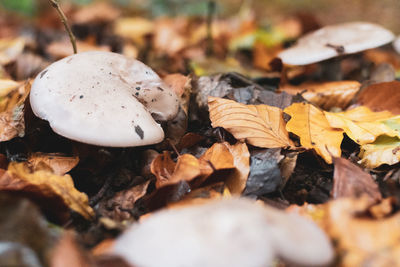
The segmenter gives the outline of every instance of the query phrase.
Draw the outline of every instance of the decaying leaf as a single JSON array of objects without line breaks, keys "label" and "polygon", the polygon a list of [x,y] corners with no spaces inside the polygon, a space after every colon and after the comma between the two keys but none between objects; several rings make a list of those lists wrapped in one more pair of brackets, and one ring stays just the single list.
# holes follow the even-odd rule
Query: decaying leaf
[{"label": "decaying leaf", "polygon": [[375,168],[383,164],[393,165],[400,161],[400,138],[396,137],[381,136],[376,139],[374,143],[362,145],[360,148],[360,152],[359,157],[361,158],[360,162],[364,167],[369,168]]},{"label": "decaying leaf", "polygon": [[24,110],[24,103],[29,94],[31,85],[30,83],[26,83],[26,84],[12,90],[7,95],[0,99],[0,141],[7,141],[17,136],[22,137],[25,133]]},{"label": "decaying leaf", "polygon": [[281,149],[277,148],[273,148],[271,149],[267,149],[253,150],[251,153],[251,158],[250,173],[249,177],[247,181],[246,188],[244,192],[245,195],[256,196],[261,196],[273,192],[278,188],[282,181],[282,178],[280,169],[279,164],[283,157],[281,154]]},{"label": "decaying leaf", "polygon": [[139,17],[129,17],[127,18],[120,18],[115,21],[114,28],[115,33],[121,36],[132,40],[139,44],[143,44],[143,39],[145,35],[149,34],[153,31],[154,27],[153,22],[147,19]]},{"label": "decaying leaf", "polygon": [[321,156],[322,156],[327,163],[332,163],[332,156],[340,158],[341,152],[340,146],[343,138],[343,130],[332,128],[324,115],[322,111],[312,105],[304,103],[294,103],[283,111],[291,116],[291,118],[287,124],[286,129],[300,137],[300,142],[303,147],[310,149],[314,149]]},{"label": "decaying leaf", "polygon": [[98,2],[81,8],[73,14],[72,19],[75,23],[79,24],[94,23],[102,23],[111,22],[118,18],[121,12],[117,9],[111,5],[105,2]]},{"label": "decaying leaf", "polygon": [[387,110],[396,115],[400,115],[400,108],[399,104],[400,100],[400,81],[391,81],[393,82],[388,82],[373,84],[363,89],[359,94],[356,99],[356,104],[368,107],[374,111],[383,111]]},{"label": "decaying leaf", "polygon": [[352,163],[348,160],[344,158],[338,158],[334,157],[333,162],[335,167],[334,171],[333,184],[332,195],[334,199],[338,198],[347,197],[351,197],[356,198],[365,195],[371,200],[371,203],[374,203],[382,199],[382,197],[378,186],[375,182],[370,174],[364,171],[359,167]]},{"label": "decaying leaf", "polygon": [[293,146],[291,141],[285,128],[285,123],[283,119],[283,113],[281,109],[265,105],[246,105],[238,103],[234,101],[215,97],[209,97],[208,104],[209,106],[210,118],[213,127],[223,127],[233,135],[237,140],[243,140],[252,145],[260,147],[268,148],[289,147]]},{"label": "decaying leaf", "polygon": [[325,110],[329,110],[334,107],[338,107],[343,109],[347,107],[350,103],[360,88],[360,83],[357,81],[332,81],[334,82],[312,83],[304,83],[298,86],[286,85],[280,88],[280,90],[288,93],[294,95],[300,93],[305,99],[319,107]]},{"label": "decaying leaf", "polygon": [[[53,42],[46,47],[46,53],[47,53],[51,56],[56,59],[60,59],[64,57],[66,57],[72,54],[73,52],[70,41],[66,39],[67,40]],[[79,41],[78,40],[76,44],[79,52],[96,51],[111,51],[110,47],[106,45],[97,46],[86,42]]]},{"label": "decaying leaf", "polygon": [[385,135],[393,137],[399,135],[399,133],[387,126],[387,124],[381,122],[394,116],[389,111],[377,112],[373,112],[367,107],[362,106],[343,112],[334,113],[330,112],[324,112],[325,116],[329,123],[332,128],[339,128],[344,130],[345,132],[352,140],[361,145],[374,142],[377,137],[381,135]]},{"label": "decaying leaf", "polygon": [[59,154],[51,154],[37,153],[33,153],[28,159],[28,163],[33,170],[36,170],[42,168],[41,164],[44,164],[50,167],[52,171],[55,175],[61,175],[61,176],[65,174],[74,168],[79,162],[79,157],[71,157],[63,156]]},{"label": "decaying leaf", "polygon": [[68,175],[60,176],[53,173],[47,170],[40,170],[32,171],[29,167],[27,163],[21,163],[11,162],[8,167],[7,171],[2,170],[0,178],[0,191],[24,192],[27,195],[31,195],[33,199],[40,201],[45,205],[41,207],[51,212],[60,212],[56,207],[68,207],[81,215],[87,219],[91,219],[94,215],[92,208],[88,205],[88,198],[85,194],[78,191],[74,186],[72,178]]}]

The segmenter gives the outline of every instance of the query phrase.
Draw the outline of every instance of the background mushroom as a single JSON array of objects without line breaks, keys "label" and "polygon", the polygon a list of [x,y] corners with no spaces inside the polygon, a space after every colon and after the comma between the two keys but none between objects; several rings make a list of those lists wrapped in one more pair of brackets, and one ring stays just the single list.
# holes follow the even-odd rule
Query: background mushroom
[{"label": "background mushroom", "polygon": [[280,257],[297,265],[310,266],[328,265],[333,259],[333,250],[327,237],[316,225],[297,215],[285,213],[275,209],[266,207],[245,199],[229,199],[227,200],[215,200],[206,204],[161,211],[150,216],[139,224],[135,224],[122,235],[116,242],[113,249],[114,253],[121,256],[134,266],[148,267],[171,266],[212,267],[216,266],[247,267],[271,266],[275,257]]},{"label": "background mushroom", "polygon": [[174,117],[178,111],[179,103],[177,96],[161,79],[152,69],[139,61],[111,52],[86,52],[67,57],[52,64],[37,76],[32,86],[30,97],[31,107],[36,116],[47,121],[55,132],[70,139],[89,144],[102,146],[119,147],[139,146],[157,143],[163,141],[164,133],[160,125],[154,120],[165,121]]},{"label": "background mushroom", "polygon": [[[356,53],[381,46],[391,42],[394,38],[393,33],[379,25],[366,22],[350,22],[326,26],[316,31],[310,33],[298,39],[295,45],[281,52],[278,56],[284,64],[293,65],[306,65],[323,61],[343,55]],[[329,63],[329,72],[322,69],[322,73],[328,73],[328,78],[332,80],[340,80],[340,63],[332,59]]]}]

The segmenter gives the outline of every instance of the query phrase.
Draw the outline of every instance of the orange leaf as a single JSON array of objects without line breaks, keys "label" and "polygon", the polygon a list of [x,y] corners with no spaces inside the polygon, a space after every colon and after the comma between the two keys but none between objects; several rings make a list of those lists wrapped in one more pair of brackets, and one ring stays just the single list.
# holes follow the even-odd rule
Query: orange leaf
[{"label": "orange leaf", "polygon": [[294,103],[283,111],[291,116],[291,118],[287,124],[286,129],[300,137],[300,142],[303,147],[310,149],[314,149],[328,164],[332,163],[332,156],[340,157],[341,153],[340,147],[343,137],[343,130],[337,129],[331,127],[322,111],[312,105],[304,103]]},{"label": "orange leaf", "polygon": [[283,113],[281,109],[266,105],[247,105],[235,102],[235,101],[214,97],[209,97],[208,102],[211,122],[213,127],[223,127],[233,135],[237,140],[243,140],[252,145],[265,148],[288,147],[292,146],[292,143],[285,128],[285,123],[283,119]]}]

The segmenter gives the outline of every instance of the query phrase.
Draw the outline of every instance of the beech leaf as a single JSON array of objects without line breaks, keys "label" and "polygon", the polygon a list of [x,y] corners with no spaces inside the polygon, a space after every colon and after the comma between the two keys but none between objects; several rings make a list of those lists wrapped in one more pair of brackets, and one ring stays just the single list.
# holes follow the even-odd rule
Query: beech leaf
[{"label": "beech leaf", "polygon": [[314,106],[306,103],[294,103],[283,111],[292,117],[287,124],[286,129],[300,137],[300,142],[302,146],[308,149],[314,149],[328,164],[332,163],[332,156],[340,158],[341,152],[340,146],[343,138],[343,130],[332,128],[326,118],[323,112]]},{"label": "beech leaf", "polygon": [[291,147],[293,145],[285,128],[285,123],[283,119],[283,113],[281,109],[266,105],[246,105],[230,100],[214,97],[209,97],[208,102],[211,122],[213,127],[223,127],[233,135],[236,139],[245,141],[245,142],[255,146],[266,148]]},{"label": "beech leaf", "polygon": [[339,128],[344,130],[345,132],[352,140],[361,145],[374,142],[377,137],[381,135],[387,135],[393,137],[399,134],[396,130],[392,129],[383,122],[381,121],[394,117],[391,113],[387,111],[383,112],[373,112],[367,107],[362,106],[348,111],[335,113],[329,112],[324,112],[325,116],[329,123],[332,128]]}]

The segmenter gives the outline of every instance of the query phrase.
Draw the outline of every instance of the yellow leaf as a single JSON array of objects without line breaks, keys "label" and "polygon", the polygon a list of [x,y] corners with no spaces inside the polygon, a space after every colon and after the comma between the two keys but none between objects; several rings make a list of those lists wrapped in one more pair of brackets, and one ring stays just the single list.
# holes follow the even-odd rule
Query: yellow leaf
[{"label": "yellow leaf", "polygon": [[9,63],[14,60],[22,53],[25,46],[25,40],[22,38],[17,38],[13,39],[0,39],[0,65],[5,65]]},{"label": "yellow leaf", "polygon": [[362,145],[360,148],[360,152],[359,156],[361,159],[359,163],[368,168],[375,168],[383,164],[393,165],[400,161],[400,139],[397,137],[379,136],[374,143]]},{"label": "yellow leaf", "polygon": [[283,111],[291,116],[291,118],[287,124],[286,129],[300,137],[300,142],[303,147],[310,149],[314,149],[328,164],[332,163],[332,156],[337,157],[341,157],[341,151],[340,147],[343,137],[343,130],[332,128],[329,124],[323,112],[312,105],[304,103],[294,103]]},{"label": "yellow leaf", "polygon": [[331,127],[343,129],[345,132],[352,140],[361,145],[374,142],[377,137],[381,135],[387,135],[393,137],[398,135],[398,132],[397,132],[381,122],[394,116],[388,111],[378,112],[372,112],[368,107],[361,106],[354,109],[344,112],[335,113],[329,112],[324,112],[325,115]]},{"label": "yellow leaf", "polygon": [[283,119],[283,112],[279,108],[266,105],[247,105],[226,99],[214,97],[209,97],[208,102],[211,122],[213,127],[223,127],[233,135],[237,140],[244,140],[248,143],[255,146],[267,148],[288,147],[294,146],[291,141],[285,128],[285,123]]},{"label": "yellow leaf", "polygon": [[0,190],[9,191],[21,191],[26,193],[27,195],[32,194],[40,198],[55,200],[64,204],[87,219],[90,219],[94,217],[94,212],[88,203],[88,199],[87,195],[77,190],[74,186],[73,180],[70,175],[59,176],[47,170],[41,170],[33,171],[28,167],[27,163],[22,163],[10,162],[7,172],[3,173],[0,178]]}]

